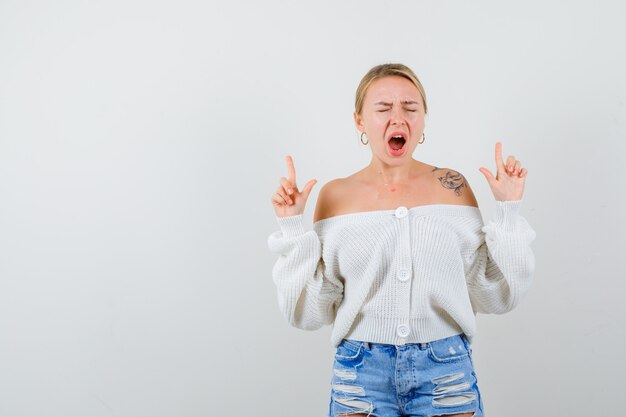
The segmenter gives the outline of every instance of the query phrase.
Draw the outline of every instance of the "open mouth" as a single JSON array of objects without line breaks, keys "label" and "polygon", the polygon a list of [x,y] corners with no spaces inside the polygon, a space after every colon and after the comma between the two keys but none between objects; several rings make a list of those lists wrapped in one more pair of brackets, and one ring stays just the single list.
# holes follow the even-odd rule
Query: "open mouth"
[{"label": "open mouth", "polygon": [[405,138],[401,135],[395,135],[390,138],[388,142],[390,147],[394,150],[397,151],[401,149],[402,149],[406,142]]},{"label": "open mouth", "polygon": [[388,142],[389,152],[394,156],[401,156],[405,150],[405,146],[407,142],[406,136],[405,132],[397,131],[395,132],[391,132],[388,138]]}]

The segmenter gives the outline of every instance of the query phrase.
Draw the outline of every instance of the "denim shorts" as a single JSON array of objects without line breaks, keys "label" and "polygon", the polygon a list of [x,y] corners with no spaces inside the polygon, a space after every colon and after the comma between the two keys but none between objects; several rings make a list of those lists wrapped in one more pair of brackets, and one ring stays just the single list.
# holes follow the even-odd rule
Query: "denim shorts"
[{"label": "denim shorts", "polygon": [[426,417],[455,414],[472,413],[477,417],[483,417],[483,407],[474,370],[471,347],[466,337],[462,334],[426,343],[412,343],[398,346],[344,339],[336,349],[331,386],[331,396],[328,416],[333,417],[357,414],[380,417],[396,417],[413,416]]}]

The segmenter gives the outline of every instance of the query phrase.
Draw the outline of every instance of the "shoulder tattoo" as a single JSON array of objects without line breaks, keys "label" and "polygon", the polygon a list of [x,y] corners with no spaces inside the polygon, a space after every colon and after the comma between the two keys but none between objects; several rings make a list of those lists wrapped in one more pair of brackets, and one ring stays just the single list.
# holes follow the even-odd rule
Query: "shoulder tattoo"
[{"label": "shoulder tattoo", "polygon": [[[461,196],[462,192],[462,188],[466,186],[466,181],[462,174],[458,172],[453,170],[447,169],[443,176],[437,177],[443,187],[449,189],[454,190],[454,192],[457,196]],[[442,170],[442,168],[435,167],[432,171],[433,172],[437,170]]]}]

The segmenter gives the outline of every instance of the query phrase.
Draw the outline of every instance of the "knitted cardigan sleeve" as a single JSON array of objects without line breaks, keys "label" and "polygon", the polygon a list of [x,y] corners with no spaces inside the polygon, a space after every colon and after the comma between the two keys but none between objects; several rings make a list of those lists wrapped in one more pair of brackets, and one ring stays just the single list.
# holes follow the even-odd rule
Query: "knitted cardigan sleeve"
[{"label": "knitted cardigan sleeve", "polygon": [[269,236],[267,241],[270,251],[279,255],[272,270],[272,276],[277,290],[279,309],[292,326],[306,330],[315,330],[334,321],[336,310],[343,297],[343,284],[337,277],[325,272],[325,266],[322,257],[322,245],[319,237],[314,230],[305,231],[303,224],[303,214],[284,217],[276,217],[280,230],[273,233]]},{"label": "knitted cardigan sleeve", "polygon": [[474,255],[466,278],[472,307],[475,312],[501,314],[512,310],[519,302],[531,286],[535,265],[535,257],[530,245],[537,235],[529,224],[519,213],[522,200],[514,201],[496,201],[497,206],[493,219],[480,229],[484,233],[482,242]]}]

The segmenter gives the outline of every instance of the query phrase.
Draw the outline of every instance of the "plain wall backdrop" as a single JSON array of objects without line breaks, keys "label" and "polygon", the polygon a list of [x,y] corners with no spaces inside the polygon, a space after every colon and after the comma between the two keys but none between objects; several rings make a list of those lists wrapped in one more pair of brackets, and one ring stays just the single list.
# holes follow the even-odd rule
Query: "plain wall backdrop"
[{"label": "plain wall backdrop", "polygon": [[500,316],[479,316],[473,352],[487,417],[612,416],[626,409],[624,390],[626,331],[624,252],[626,235],[623,159],[626,152],[626,7],[622,1],[416,1],[146,1],[0,1],[0,417],[77,417],[326,416],[333,358],[329,326],[312,333],[289,327],[279,313],[271,270],[276,259],[266,246],[267,236],[278,228],[270,200],[286,170],[284,155],[293,155],[300,188],[312,177],[318,180],[304,213],[310,228],[318,191],[326,181],[351,174],[370,163],[370,149],[361,144],[352,119],[354,92],[361,77],[373,64],[402,61],[416,71],[425,87],[430,111],[426,124],[426,142],[415,150],[415,159],[461,171],[474,189],[485,221],[490,218],[495,201],[479,167],[494,169],[494,143],[502,140],[504,155],[514,154],[529,171],[522,213],[538,233],[533,246],[537,261],[534,287],[514,312]]}]

